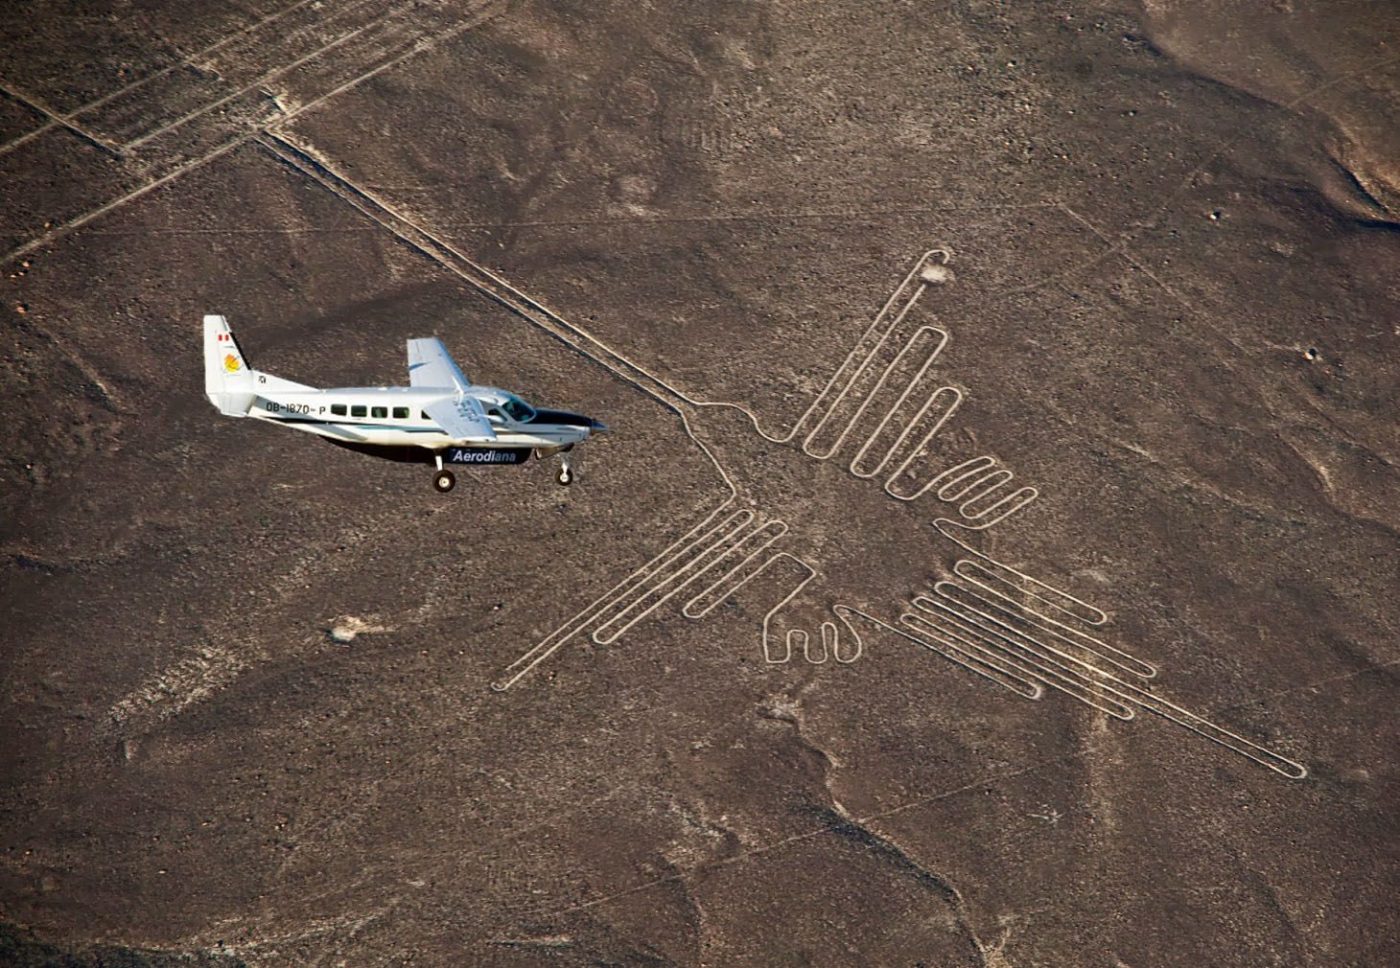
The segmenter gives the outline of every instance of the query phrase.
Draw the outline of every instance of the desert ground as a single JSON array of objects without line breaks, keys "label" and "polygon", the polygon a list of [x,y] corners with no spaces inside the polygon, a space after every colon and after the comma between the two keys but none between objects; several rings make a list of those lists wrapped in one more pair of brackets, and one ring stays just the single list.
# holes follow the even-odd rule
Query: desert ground
[{"label": "desert ground", "polygon": [[[1066,0],[1062,2],[309,0],[37,0],[0,19],[0,248],[3,264],[0,646],[0,960],[21,965],[1296,966],[1400,963],[1400,633],[1400,10],[1370,0]],[[375,460],[259,421],[223,419],[204,397],[200,318],[226,314],[253,366],[318,387],[406,384],[404,340],[438,335],[473,380],[606,420],[611,432],[580,448],[577,483],[558,488],[551,463],[463,470],[453,493],[432,490],[430,465]]]}]

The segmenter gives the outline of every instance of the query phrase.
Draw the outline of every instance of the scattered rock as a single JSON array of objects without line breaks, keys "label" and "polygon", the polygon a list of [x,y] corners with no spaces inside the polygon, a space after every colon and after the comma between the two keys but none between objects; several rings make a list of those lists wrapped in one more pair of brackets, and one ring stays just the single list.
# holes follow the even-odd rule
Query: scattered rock
[{"label": "scattered rock", "polygon": [[328,630],[329,638],[338,644],[347,645],[354,641],[360,634],[383,632],[388,630],[384,627],[372,624],[363,619],[352,616],[343,616],[335,621]]}]

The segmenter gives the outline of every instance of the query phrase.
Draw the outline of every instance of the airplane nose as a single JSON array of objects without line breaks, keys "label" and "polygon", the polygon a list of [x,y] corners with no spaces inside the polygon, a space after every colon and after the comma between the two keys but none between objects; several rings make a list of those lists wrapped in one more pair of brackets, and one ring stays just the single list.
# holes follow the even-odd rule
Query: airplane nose
[{"label": "airplane nose", "polygon": [[590,417],[590,432],[596,434],[604,433],[608,432],[608,427],[604,422]]}]

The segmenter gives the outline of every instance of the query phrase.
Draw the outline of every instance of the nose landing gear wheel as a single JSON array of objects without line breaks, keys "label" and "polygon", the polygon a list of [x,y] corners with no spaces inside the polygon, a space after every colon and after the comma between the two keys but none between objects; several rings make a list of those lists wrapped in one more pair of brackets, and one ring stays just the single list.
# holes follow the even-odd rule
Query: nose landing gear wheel
[{"label": "nose landing gear wheel", "polygon": [[557,482],[560,486],[567,486],[571,484],[573,480],[573,476],[569,467],[565,466],[560,469],[556,478]]},{"label": "nose landing gear wheel", "polygon": [[455,478],[451,471],[441,470],[434,474],[433,485],[436,490],[441,493],[446,493],[452,490],[455,485]]}]

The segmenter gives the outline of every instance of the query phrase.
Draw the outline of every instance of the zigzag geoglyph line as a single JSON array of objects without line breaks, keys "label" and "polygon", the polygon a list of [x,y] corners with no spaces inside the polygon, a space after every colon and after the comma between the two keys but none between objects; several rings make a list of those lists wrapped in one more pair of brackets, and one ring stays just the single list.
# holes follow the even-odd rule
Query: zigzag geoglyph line
[{"label": "zigzag geoglyph line", "polygon": [[957,534],[970,528],[941,518],[934,526],[971,557],[957,559],[951,570],[954,579],[936,582],[930,592],[914,596],[895,626],[862,612],[862,617],[1024,697],[1038,701],[1049,687],[1119,720],[1132,720],[1139,708],[1152,712],[1286,777],[1299,780],[1308,774],[1305,767],[1155,694],[1140,684],[1157,676],[1156,668],[1092,635],[1091,630],[1107,622],[1103,612],[972,549]]},{"label": "zigzag geoglyph line", "polygon": [[[897,374],[923,352],[922,362],[857,450],[847,469],[863,480],[886,474],[885,491],[897,499],[910,502],[933,490],[940,500],[957,503],[959,515],[986,528],[1018,510],[1038,496],[1032,487],[1006,492],[1013,475],[985,454],[932,476],[910,492],[898,486],[961,402],[963,392],[949,385],[926,388],[927,377],[948,339],[948,333],[926,324],[905,337],[901,327],[927,289],[949,279],[947,250],[934,249],[921,256],[877,314],[873,322],[812,403],[785,435],[766,434],[753,411],[736,404],[696,401],[677,393],[675,406],[697,418],[699,407],[728,407],[746,415],[763,438],[784,445],[802,435],[802,451],[818,460],[830,460],[848,443]],[[685,617],[699,619],[782,560],[804,572],[799,582],[764,618],[762,642],[765,661],[782,664],[798,653],[811,663],[855,661],[862,654],[862,642],[854,627],[837,612],[839,622],[823,621],[816,637],[797,627],[775,642],[772,622],[819,574],[812,565],[787,551],[768,551],[790,528],[781,518],[758,519],[756,510],[739,510],[721,518],[734,502],[738,490],[716,459],[731,496],[690,532],[649,561],[511,664],[494,688],[508,689],[579,633],[587,632],[596,644],[608,644],[681,593],[709,580],[680,610]],[[891,427],[898,431],[882,452],[876,448],[892,435]],[[841,409],[854,402],[855,410],[847,417]],[[878,360],[891,354],[893,358],[881,369]],[[827,443],[822,435],[835,430],[835,439]]]},{"label": "zigzag geoglyph line", "polygon": [[[870,452],[917,400],[917,392],[948,340],[948,332],[926,324],[914,331],[877,378],[843,426],[837,412],[863,378],[876,372],[882,351],[893,344],[895,336],[928,287],[949,281],[951,274],[946,268],[950,255],[946,249],[934,249],[924,254],[882,307],[872,323],[810,405],[786,434],[779,436],[765,433],[753,411],[736,404],[725,404],[748,415],[758,433],[773,443],[788,444],[809,427],[802,441],[802,451],[817,460],[829,460],[843,446],[907,358],[917,358],[917,346],[931,339],[932,345],[919,368],[889,410],[880,419],[849,464],[850,473],[862,479],[878,477],[902,453],[907,456],[889,472],[884,488],[894,498],[911,502],[936,487],[941,501],[961,500],[964,515],[970,507],[988,526],[1020,509],[1038,496],[1035,488],[1027,487],[1005,494],[991,504],[980,506],[1014,477],[1010,471],[996,467],[996,460],[988,455],[974,458],[933,478],[911,493],[900,493],[895,486],[959,407],[964,396],[959,388],[943,384],[929,394],[873,467],[864,466]],[[834,422],[841,429],[829,446],[820,446],[821,434]],[[910,448],[908,441],[931,419],[917,443]]]},{"label": "zigzag geoglyph line", "polygon": [[[764,434],[753,412],[734,404],[694,400],[477,263],[439,237],[285,139],[265,135],[258,138],[268,150],[482,292],[677,413],[687,436],[710,459],[729,494],[693,527],[515,660],[492,688],[506,691],[580,634],[608,645],[671,601],[683,598],[681,615],[699,620],[777,563],[794,564],[803,574],[797,584],[763,619],[763,650],[768,662],[785,662],[796,650],[812,661],[854,662],[863,651],[855,620],[863,619],[1026,698],[1039,701],[1050,688],[1123,721],[1144,708],[1285,777],[1302,778],[1305,767],[1156,695],[1137,683],[1154,678],[1157,669],[1093,634],[1109,618],[1101,610],[974,549],[964,540],[1024,508],[1038,495],[1033,487],[1011,488],[1012,475],[990,456],[975,457],[902,488],[901,483],[961,400],[961,392],[950,386],[926,387],[924,380],[948,335],[932,326],[919,326],[882,369],[877,361],[897,344],[898,327],[928,287],[946,280],[947,251],[935,249],[921,258],[813,403],[785,436]],[[795,627],[779,640],[769,626],[819,576],[815,566],[773,546],[789,534],[788,523],[740,503],[740,489],[694,427],[706,407],[728,407],[744,413],[764,439],[780,444],[802,438],[802,452],[826,461],[858,434],[855,428],[900,367],[923,352],[923,362],[856,451],[847,469],[861,479],[887,474],[884,490],[897,500],[910,501],[930,493],[961,519],[937,517],[934,528],[960,551],[947,578],[911,600],[894,624],[843,602],[829,606],[835,621],[822,622],[818,637]],[[823,446],[820,436],[829,424],[836,432],[835,444]],[[844,419],[837,408],[855,400],[856,414]],[[893,433],[894,441],[881,454],[878,446]]]}]

